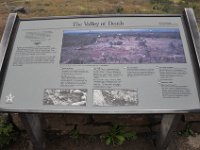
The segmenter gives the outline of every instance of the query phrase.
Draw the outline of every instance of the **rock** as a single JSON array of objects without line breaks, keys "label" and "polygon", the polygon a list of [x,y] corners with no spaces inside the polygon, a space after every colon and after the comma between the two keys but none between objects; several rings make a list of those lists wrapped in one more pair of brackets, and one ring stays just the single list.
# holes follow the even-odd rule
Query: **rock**
[{"label": "rock", "polygon": [[153,132],[160,132],[160,124],[155,124],[157,125],[153,125],[151,129]]},{"label": "rock", "polygon": [[26,9],[22,6],[19,6],[15,8],[12,10],[12,12],[17,13],[17,12],[25,14],[26,13],[27,13]]},{"label": "rock", "polygon": [[149,119],[147,115],[93,115],[94,122],[98,124],[99,123],[108,123],[113,124],[126,125],[130,126],[128,125],[149,125],[150,123]]},{"label": "rock", "polygon": [[[91,135],[97,135],[107,133],[110,131],[112,127],[108,125],[79,125],[78,124],[77,129],[80,134]],[[131,126],[127,127],[124,127],[123,131],[126,132],[133,131],[131,132],[140,133],[150,132],[150,129],[147,127]]]},{"label": "rock", "polygon": [[195,149],[199,149],[200,147],[200,135],[195,135],[197,136],[192,137],[194,136],[190,136],[189,135],[187,144],[191,146],[191,147]]},{"label": "rock", "polygon": [[[88,115],[84,115],[60,114],[43,114],[41,115],[40,116],[41,123],[42,125],[42,129],[45,130],[61,131],[67,132],[73,129],[74,125],[79,125],[79,124],[83,125],[87,123],[88,123],[89,120]],[[19,130],[25,130],[25,129],[18,114],[19,113],[13,113],[11,114],[13,123],[16,125]]]},{"label": "rock", "polygon": [[42,125],[44,129],[55,130],[64,130],[69,127],[66,126],[70,126],[71,129],[71,126],[76,125],[83,124],[87,124],[89,120],[89,116],[87,115],[71,114],[43,114],[42,116],[41,114],[41,119]]},{"label": "rock", "polygon": [[125,127],[124,130],[124,131],[128,132],[128,131],[132,132],[130,131],[137,133],[137,134],[140,133],[145,133],[149,132],[150,134],[151,131],[149,127],[143,126],[127,126],[129,127]]},{"label": "rock", "polygon": [[11,113],[12,120],[16,127],[20,130],[25,130],[25,129],[18,114],[19,113]]},{"label": "rock", "polygon": [[110,126],[102,125],[79,125],[78,124],[77,129],[80,134],[92,135],[96,135],[105,133],[111,130],[109,129],[111,128]]},{"label": "rock", "polygon": [[194,122],[192,123],[191,124],[191,129],[195,132],[196,132],[200,133],[200,122]]},{"label": "rock", "polygon": [[200,114],[198,113],[194,114],[186,114],[184,115],[186,123],[187,122],[189,122],[194,121],[192,122],[200,121]]}]

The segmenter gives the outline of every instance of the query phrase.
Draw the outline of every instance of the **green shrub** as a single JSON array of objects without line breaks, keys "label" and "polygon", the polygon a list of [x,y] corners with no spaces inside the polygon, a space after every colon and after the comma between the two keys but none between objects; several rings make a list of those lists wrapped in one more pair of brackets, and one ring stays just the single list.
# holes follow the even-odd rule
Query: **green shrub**
[{"label": "green shrub", "polygon": [[12,142],[16,140],[16,133],[14,129],[12,124],[7,122],[4,118],[0,117],[0,149],[5,149],[6,145],[7,146]]},{"label": "green shrub", "polygon": [[187,124],[184,130],[183,130],[179,132],[178,133],[179,136],[187,137],[190,136],[194,136],[195,134],[193,130],[191,129],[191,125],[189,124]]},{"label": "green shrub", "polygon": [[166,12],[167,14],[169,12],[170,6],[168,5],[164,5],[162,9],[162,11]]},{"label": "green shrub", "polygon": [[137,136],[135,132],[126,132],[124,131],[124,127],[120,125],[113,125],[110,131],[109,132],[102,135],[101,134],[101,139],[103,139],[105,141],[106,145],[121,145],[127,140],[136,140],[137,138]]},{"label": "green shrub", "polygon": [[121,13],[125,10],[124,9],[122,5],[117,5],[116,7],[116,11],[117,13]]},{"label": "green shrub", "polygon": [[70,132],[68,133],[70,138],[77,139],[80,137],[80,134],[78,130],[77,131],[77,126],[75,124],[75,126],[72,130],[68,131]]}]

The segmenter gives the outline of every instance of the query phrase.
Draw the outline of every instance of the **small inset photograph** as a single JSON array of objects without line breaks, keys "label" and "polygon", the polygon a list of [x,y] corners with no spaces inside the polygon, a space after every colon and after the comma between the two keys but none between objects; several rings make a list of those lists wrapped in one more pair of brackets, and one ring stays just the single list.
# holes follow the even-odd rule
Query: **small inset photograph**
[{"label": "small inset photograph", "polygon": [[93,105],[96,106],[133,106],[138,105],[138,94],[137,90],[132,90],[126,89],[116,90],[110,89],[108,90],[93,90]]},{"label": "small inset photograph", "polygon": [[85,89],[46,89],[45,88],[44,93],[43,105],[55,105],[72,106],[86,106],[87,92],[87,90]]}]

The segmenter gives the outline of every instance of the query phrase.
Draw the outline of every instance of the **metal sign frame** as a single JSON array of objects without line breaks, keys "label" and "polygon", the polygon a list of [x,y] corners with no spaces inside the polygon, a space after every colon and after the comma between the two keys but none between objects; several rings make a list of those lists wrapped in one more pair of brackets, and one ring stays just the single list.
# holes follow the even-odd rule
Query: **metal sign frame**
[{"label": "metal sign frame", "polygon": [[[2,91],[3,87],[4,80],[10,55],[12,51],[12,48],[20,21],[46,20],[58,19],[91,18],[96,18],[117,17],[180,17],[183,21],[183,26],[186,32],[185,32],[187,36],[186,37],[188,41],[188,45],[193,59],[192,59],[194,67],[195,75],[195,80],[197,85],[197,89],[200,94],[200,39],[198,27],[196,21],[196,20],[193,9],[189,8],[185,8],[183,14],[169,14],[165,15],[161,14],[148,14],[126,15],[108,15],[86,16],[81,16],[59,17],[44,17],[40,18],[22,19],[19,18],[16,13],[11,13],[8,18],[4,32],[2,37],[0,51],[0,91]],[[199,112],[200,110],[200,109],[189,110],[166,110],[158,109],[156,110],[139,111],[127,112],[123,112],[126,114],[134,114],[155,113],[178,113]],[[9,112],[23,112],[44,113],[83,113],[81,112],[77,112],[72,110],[68,111],[67,108],[64,112],[61,110],[48,110],[50,111],[42,110],[13,110],[9,110],[1,108],[0,107],[0,111]],[[114,111],[109,113],[113,114],[117,114],[120,112]],[[106,114],[103,111],[99,113]],[[89,111],[88,111],[87,113],[94,113]]]}]

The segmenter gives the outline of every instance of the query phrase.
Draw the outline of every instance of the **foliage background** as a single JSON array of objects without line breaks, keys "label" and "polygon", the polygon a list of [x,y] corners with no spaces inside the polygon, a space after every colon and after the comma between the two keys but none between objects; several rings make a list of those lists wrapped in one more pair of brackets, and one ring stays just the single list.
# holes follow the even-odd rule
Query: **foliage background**
[{"label": "foliage background", "polygon": [[182,13],[183,9],[187,7],[192,7],[195,11],[196,16],[199,24],[200,20],[200,0],[42,0],[0,0],[0,39],[2,34],[8,14],[14,10],[15,8],[20,6],[25,8],[26,12],[25,14],[19,13],[19,16],[23,18],[37,17],[46,16],[56,16],[79,15],[103,14],[114,14],[118,13],[129,14],[133,14],[137,13],[138,14],[145,13],[150,14],[150,13],[154,14],[165,13],[171,14],[178,13]]}]

